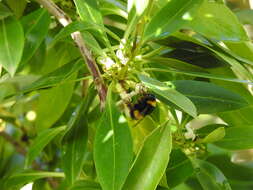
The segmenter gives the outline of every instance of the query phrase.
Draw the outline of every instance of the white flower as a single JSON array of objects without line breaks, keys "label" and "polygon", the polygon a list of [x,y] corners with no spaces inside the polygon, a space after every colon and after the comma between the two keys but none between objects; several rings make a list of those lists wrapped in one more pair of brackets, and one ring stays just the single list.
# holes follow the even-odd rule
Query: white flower
[{"label": "white flower", "polygon": [[196,136],[193,129],[188,125],[186,125],[186,129],[187,131],[184,135],[186,139],[190,139],[194,140],[196,137]]},{"label": "white flower", "polygon": [[116,55],[119,59],[122,64],[124,65],[128,62],[129,58],[125,57],[125,56],[122,50],[120,48],[118,51],[117,49]]},{"label": "white flower", "polygon": [[109,69],[116,64],[115,63],[110,57],[105,57],[103,58],[102,58],[99,60],[102,65],[107,69]]}]

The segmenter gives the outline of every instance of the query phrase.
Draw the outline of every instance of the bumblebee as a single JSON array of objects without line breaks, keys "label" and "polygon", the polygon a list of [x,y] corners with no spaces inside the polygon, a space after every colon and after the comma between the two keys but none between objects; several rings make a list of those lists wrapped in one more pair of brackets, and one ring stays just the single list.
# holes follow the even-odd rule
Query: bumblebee
[{"label": "bumblebee", "polygon": [[154,95],[152,94],[144,94],[137,102],[136,104],[130,105],[129,104],[130,111],[130,115],[132,119],[139,120],[152,113],[156,106],[156,99]]}]

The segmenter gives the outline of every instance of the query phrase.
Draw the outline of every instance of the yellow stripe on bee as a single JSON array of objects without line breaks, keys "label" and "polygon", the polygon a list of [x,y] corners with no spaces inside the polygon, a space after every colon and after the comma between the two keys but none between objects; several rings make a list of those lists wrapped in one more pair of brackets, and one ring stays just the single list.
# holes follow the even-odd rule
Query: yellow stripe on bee
[{"label": "yellow stripe on bee", "polygon": [[133,114],[135,119],[139,119],[138,120],[143,118],[143,114],[142,116],[140,112],[139,111],[139,110],[134,110]]},{"label": "yellow stripe on bee", "polygon": [[148,104],[154,107],[156,107],[156,101],[148,100],[147,103]]}]

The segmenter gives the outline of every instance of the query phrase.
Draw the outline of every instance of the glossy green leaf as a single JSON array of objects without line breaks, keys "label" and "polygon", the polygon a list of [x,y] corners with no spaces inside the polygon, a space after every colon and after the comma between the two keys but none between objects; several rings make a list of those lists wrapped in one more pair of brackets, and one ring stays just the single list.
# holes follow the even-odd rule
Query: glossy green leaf
[{"label": "glossy green leaf", "polygon": [[127,19],[128,15],[124,8],[123,8],[120,6],[119,6],[121,2],[117,2],[117,4],[109,1],[101,1],[100,3],[100,7],[101,13],[103,16],[110,15],[117,15],[122,17],[126,19]]},{"label": "glossy green leaf", "polygon": [[[234,58],[230,51],[221,52],[223,51],[221,50],[215,50],[216,47],[213,48],[208,48],[212,51],[218,56],[230,65],[233,72],[237,74],[239,76],[241,76],[237,78],[250,79],[252,79],[252,75],[251,74],[238,60]],[[218,43],[214,42],[214,43],[212,42],[213,45],[218,47],[219,48],[221,47]],[[252,64],[252,62],[248,62],[246,63]],[[228,56],[227,54],[228,52]]]},{"label": "glossy green leaf", "polygon": [[220,140],[224,138],[225,134],[225,129],[224,127],[220,127],[216,129],[206,136],[201,142],[206,143],[212,143]]},{"label": "glossy green leaf", "polygon": [[128,0],[127,5],[128,14],[127,27],[124,35],[124,39],[127,39],[131,32],[133,32],[135,30],[138,23],[143,16],[150,2],[149,0],[144,0],[140,1],[136,0]]},{"label": "glossy green leaf", "polygon": [[22,16],[27,4],[27,1],[25,0],[6,0],[6,2],[11,9],[14,13],[17,18],[18,16],[18,18]]},{"label": "glossy green leaf", "polygon": [[178,185],[184,182],[187,178],[193,174],[194,170],[191,162],[183,152],[179,149],[175,149],[171,152],[170,161],[166,170],[167,183],[170,188],[176,187]]},{"label": "glossy green leaf", "polygon": [[1,3],[0,4],[0,19],[3,19],[9,16],[13,15],[13,14],[6,6]]},{"label": "glossy green leaf", "polygon": [[99,55],[103,55],[103,53],[102,49],[97,41],[91,33],[86,31],[82,31],[84,32],[81,32],[83,38],[87,45],[94,53],[94,54]]},{"label": "glossy green leaf", "polygon": [[95,24],[88,22],[81,21],[77,21],[71,23],[65,27],[57,34],[53,40],[50,45],[52,46],[53,45],[62,39],[68,36],[72,33],[78,31],[80,31],[82,34],[86,44],[97,54],[99,55],[103,55],[102,49],[101,49],[99,44],[97,43],[96,39],[92,36],[93,34],[96,38],[100,38],[102,34],[98,33],[94,33],[93,30],[97,30],[99,28],[105,32],[107,32],[110,36],[118,41],[120,41],[120,38],[115,34],[108,29],[103,27],[103,26]]},{"label": "glossy green leaf", "polygon": [[176,70],[168,68],[164,69],[165,68],[146,68],[145,71],[163,72],[166,73],[174,73],[188,76],[201,77],[201,78],[214,79],[224,81],[232,82],[236,83],[253,84],[252,82],[248,80],[244,80],[235,78],[231,78],[225,77],[224,76],[210,73],[196,72],[186,71],[180,70]]},{"label": "glossy green leaf", "polygon": [[[45,129],[51,127],[53,123],[57,121],[64,112],[72,96],[72,95],[74,88],[75,83],[66,83],[57,86],[50,89],[41,91],[40,94],[39,101],[36,112],[37,112],[36,126],[39,131],[43,129]],[[75,73],[70,76],[70,80],[74,80],[76,78],[77,74]]]},{"label": "glossy green leaf", "polygon": [[192,160],[196,173],[196,175],[201,185],[204,190],[231,190],[231,188],[226,178],[223,174],[217,167],[210,163],[202,160]]},{"label": "glossy green leaf", "polygon": [[66,126],[61,126],[63,127],[57,127],[49,129],[47,129],[41,132],[36,138],[29,149],[26,159],[26,166],[28,167],[36,157],[37,156],[39,155],[44,148],[53,138],[66,129]]},{"label": "glossy green leaf", "polygon": [[169,161],[171,149],[172,149],[172,139],[170,126],[167,123],[162,126],[155,129],[144,141],[143,145],[138,154],[135,160],[122,190],[138,190],[142,189],[149,190],[154,190],[158,185],[161,179],[164,174]]},{"label": "glossy green leaf", "polygon": [[150,21],[147,26],[144,33],[144,40],[149,40],[151,39],[165,37],[181,28],[182,26],[188,22],[193,19],[195,13],[203,2],[202,0],[171,0],[167,2],[167,3]]},{"label": "glossy green leaf", "polygon": [[[80,16],[81,20],[84,21],[94,23],[103,26],[103,18],[101,13],[99,9],[98,0],[86,0],[85,2],[82,0],[74,0],[75,6],[76,4],[77,11]],[[92,32],[95,36],[99,36],[99,38],[98,39],[105,44],[107,44],[108,40],[105,32],[102,30],[98,28],[97,28],[92,31]]]},{"label": "glossy green leaf", "polygon": [[79,0],[74,0],[75,4],[77,8],[78,13],[83,21],[88,21],[90,20],[91,22],[103,25],[103,19],[98,6],[98,1],[96,0],[88,0],[84,2],[85,1]]},{"label": "glossy green leaf", "polygon": [[83,31],[91,29],[93,29],[96,27],[91,23],[87,22],[83,22],[78,21],[74,22],[73,22],[68,25],[61,30],[55,37],[53,41],[54,42],[50,42],[53,44],[62,39],[68,36],[72,33],[78,31]]},{"label": "glossy green leaf", "polygon": [[203,126],[202,127],[195,130],[194,130],[197,135],[201,138],[203,138],[215,130],[222,127],[223,128],[229,127],[229,126],[222,124],[212,124]]},{"label": "glossy green leaf", "polygon": [[23,92],[28,92],[45,88],[47,88],[59,85],[60,84],[69,80],[70,76],[74,73],[79,71],[84,65],[83,61],[81,60],[77,60],[79,61],[74,60],[53,71],[49,73],[44,75],[34,82],[28,86],[24,87]]},{"label": "glossy green leaf", "polygon": [[140,1],[136,0],[129,0],[127,6],[128,6],[127,8],[129,13],[129,17],[128,18],[130,22],[135,17],[140,17],[145,11],[149,3],[149,0]]},{"label": "glossy green leaf", "polygon": [[84,162],[84,160],[88,138],[88,129],[87,114],[89,107],[93,100],[95,96],[95,89],[91,88],[90,89],[85,98],[82,102],[80,106],[74,111],[73,118],[69,121],[68,126],[67,125],[69,131],[67,133],[64,138],[65,152],[62,159],[63,159],[62,164],[63,162],[63,169],[65,173],[66,179],[69,185],[72,185],[79,176],[83,166]]},{"label": "glossy green leaf", "polygon": [[78,181],[74,182],[76,183],[68,190],[102,190],[99,184],[92,181],[80,180]]},{"label": "glossy green leaf", "polygon": [[253,25],[253,10],[251,9],[247,9],[245,10],[240,10],[235,12],[236,15],[242,24],[249,24]]},{"label": "glossy green leaf", "polygon": [[214,143],[216,145],[225,149],[232,150],[244,149],[248,149],[253,148],[253,128],[252,126],[249,126],[245,127],[234,127],[226,128],[226,134],[224,138]]},{"label": "glossy green leaf", "polygon": [[[40,95],[38,100],[38,104],[35,111],[36,111],[37,117],[35,123],[36,128],[40,131],[40,130],[48,128],[52,126],[61,116],[64,112],[67,107],[72,95],[74,88],[75,83],[64,83],[56,86],[52,88],[40,91]],[[71,60],[75,60],[80,53],[70,45],[62,44],[56,48],[50,49],[47,54],[47,59],[41,71],[44,74],[49,73],[65,64],[70,62]],[[76,80],[77,73],[75,72],[67,78],[70,80]]]},{"label": "glossy green leaf", "polygon": [[190,99],[189,99],[185,96],[174,89],[163,83],[152,78],[142,75],[138,75],[141,81],[156,94],[158,99],[162,99],[160,100],[166,102],[164,103],[170,102],[174,104],[190,115],[194,117],[196,117],[197,113],[196,107],[194,105],[191,101]]},{"label": "glossy green leaf", "polygon": [[175,69],[181,71],[183,71],[188,72],[186,71],[194,72],[198,72],[205,73],[206,71],[202,68],[188,63],[183,61],[181,61],[177,59],[162,57],[155,57],[153,58],[148,58],[148,59],[144,61],[150,64],[149,65],[153,67],[157,67],[157,66],[161,65],[165,66],[162,68]]},{"label": "glossy green leaf", "polygon": [[253,44],[250,42],[243,42],[239,43],[229,42],[225,42],[225,44],[229,49],[231,51],[230,54],[234,53],[237,56],[233,55],[231,55],[238,59],[242,61],[252,65],[253,59],[253,54],[252,56],[253,50]]},{"label": "glossy green leaf", "polygon": [[241,108],[247,106],[248,104],[242,97],[235,93],[222,87],[216,85],[212,83],[203,82],[199,81],[183,80],[179,80],[181,81],[175,81],[171,82],[175,85],[175,89],[187,97],[193,102],[197,109],[198,113],[214,113],[227,111]]},{"label": "glossy green leaf", "polygon": [[126,122],[121,122],[120,118],[121,114],[117,109],[115,100],[112,94],[112,85],[109,86],[105,110],[100,120],[96,133],[94,145],[94,156],[95,164],[99,182],[104,190],[120,190],[127,176],[130,166],[132,160],[133,152],[132,141],[130,131],[128,126]]},{"label": "glossy green leaf", "polygon": [[52,177],[63,178],[64,176],[64,174],[60,172],[53,172],[35,171],[29,171],[27,172],[17,173],[9,177],[5,182],[5,187],[9,188],[12,187],[19,187],[20,189],[20,186],[25,184],[29,182],[35,181],[35,180],[43,178]]},{"label": "glossy green leaf", "polygon": [[234,184],[240,184],[238,183],[245,184],[249,184],[253,185],[253,169],[250,165],[248,166],[245,164],[238,164],[231,162],[231,157],[223,154],[224,155],[215,155],[210,157],[209,156],[207,160],[218,167],[220,169],[221,169],[224,174],[227,178],[231,185],[232,187],[233,185]]},{"label": "glossy green leaf", "polygon": [[218,40],[237,41],[247,41],[248,39],[247,35],[237,18],[228,7],[227,8],[224,4],[206,1],[205,0],[203,4],[202,5],[198,10],[196,15],[190,25],[195,31],[200,33],[205,36],[211,38]]},{"label": "glossy green leaf", "polygon": [[48,12],[44,9],[39,9],[22,18],[21,22],[23,26],[25,34],[25,45],[22,59],[22,63],[26,63],[34,54],[39,47],[42,42],[47,34],[49,28],[50,20],[50,16]]},{"label": "glossy green leaf", "polygon": [[21,59],[22,54],[24,45],[24,35],[23,31],[22,26],[18,20],[17,20],[13,17],[7,17],[7,18],[0,20],[0,65],[1,65],[13,76],[15,73]]}]

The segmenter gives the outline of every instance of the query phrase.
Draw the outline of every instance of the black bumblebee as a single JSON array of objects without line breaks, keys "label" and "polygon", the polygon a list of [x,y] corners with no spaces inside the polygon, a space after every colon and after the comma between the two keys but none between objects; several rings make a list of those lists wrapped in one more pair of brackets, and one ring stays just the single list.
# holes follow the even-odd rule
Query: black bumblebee
[{"label": "black bumblebee", "polygon": [[132,119],[139,120],[152,113],[156,106],[156,99],[154,95],[152,94],[144,94],[138,101],[136,104],[130,105],[129,104],[130,111],[130,115]]}]

